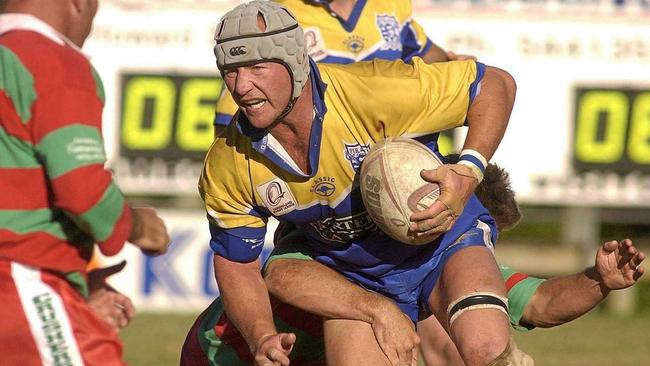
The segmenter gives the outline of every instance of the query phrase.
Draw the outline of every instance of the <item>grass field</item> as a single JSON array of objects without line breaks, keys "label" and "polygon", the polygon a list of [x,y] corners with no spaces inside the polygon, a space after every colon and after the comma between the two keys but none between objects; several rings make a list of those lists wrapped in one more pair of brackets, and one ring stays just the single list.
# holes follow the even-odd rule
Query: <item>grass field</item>
[{"label": "grass field", "polygon": [[[550,329],[538,329],[531,332],[515,334],[519,346],[534,357],[538,366],[650,366],[648,351],[650,347],[650,312],[645,311],[633,318],[614,318],[601,311],[594,311],[586,316],[566,325]],[[125,357],[130,366],[167,366],[178,365],[180,349],[187,331],[194,320],[194,315],[162,314],[139,314],[129,327],[121,333],[125,346]]]}]

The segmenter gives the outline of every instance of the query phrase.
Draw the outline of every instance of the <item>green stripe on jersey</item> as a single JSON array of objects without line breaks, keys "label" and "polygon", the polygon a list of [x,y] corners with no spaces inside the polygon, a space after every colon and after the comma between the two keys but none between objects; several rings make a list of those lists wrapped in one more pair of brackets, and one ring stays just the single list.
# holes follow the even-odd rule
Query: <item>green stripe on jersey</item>
[{"label": "green stripe on jersey", "polygon": [[112,184],[107,188],[99,202],[89,210],[84,213],[79,217],[83,223],[83,227],[87,227],[89,231],[97,241],[103,241],[109,238],[113,231],[115,224],[122,214],[124,206],[124,197],[116,185]]},{"label": "green stripe on jersey", "polygon": [[31,144],[8,134],[4,128],[0,125],[0,168],[30,168],[39,167],[40,164],[36,157]]},{"label": "green stripe on jersey", "polygon": [[88,281],[87,281],[86,277],[79,272],[69,272],[64,274],[64,275],[67,280],[79,293],[85,299],[87,299],[89,295]]},{"label": "green stripe on jersey", "polygon": [[105,102],[105,93],[103,83],[100,76],[95,68],[91,66],[92,74],[95,81],[96,87],[96,93],[98,97],[101,100],[102,106]]},{"label": "green stripe on jersey", "polygon": [[[521,318],[526,307],[530,301],[540,284],[544,282],[544,279],[537,278],[528,276],[517,283],[507,292],[508,302],[508,312],[511,324],[513,328],[519,331],[526,331],[532,329],[520,324]],[[506,281],[517,272],[508,267],[503,265],[498,265],[504,281]]]},{"label": "green stripe on jersey", "polygon": [[103,143],[99,130],[93,127],[79,124],[72,124],[53,131],[46,135],[36,146],[37,151],[42,154],[49,177],[53,179],[77,168],[94,164],[103,164],[106,160]]},{"label": "green stripe on jersey", "polygon": [[31,107],[37,96],[34,85],[34,79],[29,71],[12,51],[6,47],[0,45],[0,90],[7,94],[12,101],[16,112],[25,125],[31,117]]},{"label": "green stripe on jersey", "polygon": [[509,267],[505,265],[499,264],[498,266],[502,275],[503,280],[505,281],[513,275],[513,274],[518,273]]},{"label": "green stripe on jersey", "polygon": [[30,234],[40,232],[44,232],[53,236],[59,239],[71,242],[81,246],[87,246],[93,244],[92,240],[86,235],[82,233],[70,219],[70,218],[61,211],[44,208],[45,209],[25,210],[0,210],[0,228],[5,228],[17,234]]}]

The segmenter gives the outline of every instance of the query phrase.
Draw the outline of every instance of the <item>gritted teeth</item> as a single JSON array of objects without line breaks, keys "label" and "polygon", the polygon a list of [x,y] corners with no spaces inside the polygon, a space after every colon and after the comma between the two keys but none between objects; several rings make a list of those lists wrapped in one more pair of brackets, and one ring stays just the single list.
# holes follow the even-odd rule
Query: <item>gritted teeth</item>
[{"label": "gritted teeth", "polygon": [[253,109],[258,109],[262,107],[266,102],[267,101],[264,100],[257,102],[250,105]]},{"label": "gritted teeth", "polygon": [[266,100],[249,100],[243,101],[244,100],[240,101],[240,106],[241,106],[245,108],[250,108],[248,107],[255,109],[261,108],[266,102]]}]

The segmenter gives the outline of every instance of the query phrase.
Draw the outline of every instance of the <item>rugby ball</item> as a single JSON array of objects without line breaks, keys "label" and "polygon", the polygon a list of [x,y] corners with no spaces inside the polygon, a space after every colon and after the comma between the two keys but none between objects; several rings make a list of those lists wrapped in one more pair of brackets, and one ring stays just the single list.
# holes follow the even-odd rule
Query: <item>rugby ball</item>
[{"label": "rugby ball", "polygon": [[423,144],[412,139],[396,137],[380,141],[371,148],[362,163],[360,174],[360,187],[362,199],[369,215],[376,225],[390,237],[404,243],[414,245],[420,245],[428,243],[436,238],[431,236],[421,237],[416,236],[409,230],[410,216],[413,212],[428,208],[438,199],[440,192],[438,184],[428,182],[420,177],[420,170],[425,169],[435,169],[444,163],[428,148]]}]

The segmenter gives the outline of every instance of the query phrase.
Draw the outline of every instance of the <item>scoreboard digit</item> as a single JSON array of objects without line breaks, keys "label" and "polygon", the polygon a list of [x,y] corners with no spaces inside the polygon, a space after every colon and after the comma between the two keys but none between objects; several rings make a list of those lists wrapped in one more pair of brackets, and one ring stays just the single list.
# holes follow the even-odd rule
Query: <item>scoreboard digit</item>
[{"label": "scoreboard digit", "polygon": [[122,75],[122,104],[120,130],[120,155],[124,157],[156,157],[177,160],[185,158],[193,160],[201,160],[213,140],[213,121],[216,102],[223,88],[223,80],[214,76],[203,76],[132,74]]},{"label": "scoreboard digit", "polygon": [[618,89],[608,88],[583,88],[577,90],[575,107],[576,113],[575,117],[573,147],[573,164],[576,172],[583,172],[595,170],[610,171],[624,174],[636,171],[645,172],[650,172],[650,91],[622,88]]}]

